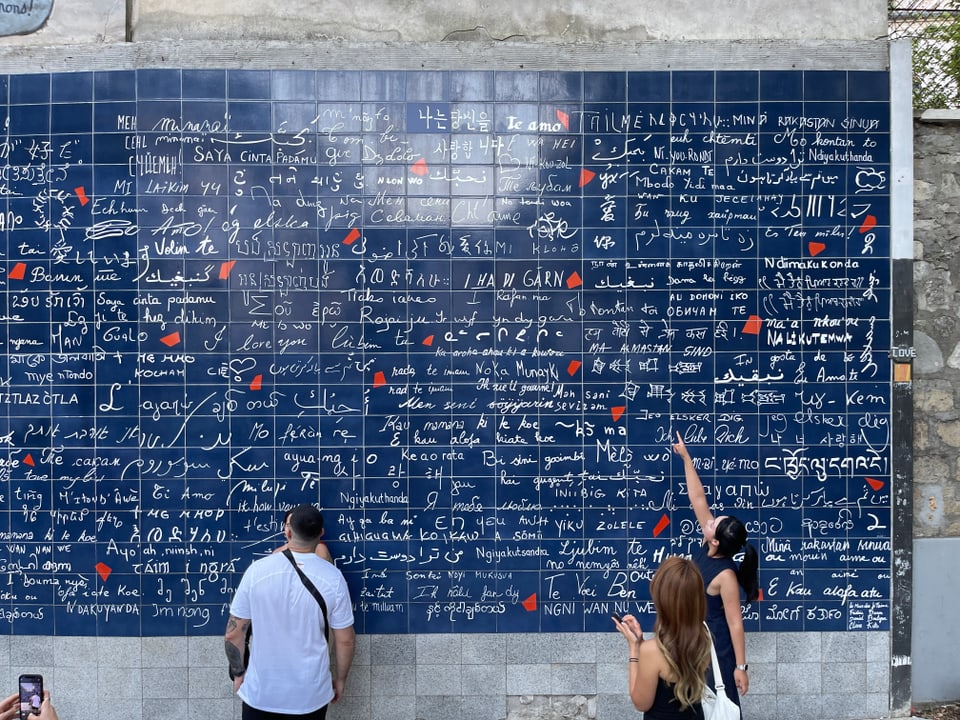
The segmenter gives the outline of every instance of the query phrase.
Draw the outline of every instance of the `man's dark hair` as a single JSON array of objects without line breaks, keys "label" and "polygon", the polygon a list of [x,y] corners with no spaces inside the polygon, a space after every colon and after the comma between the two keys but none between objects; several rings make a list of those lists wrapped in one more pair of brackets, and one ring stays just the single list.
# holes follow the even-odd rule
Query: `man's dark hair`
[{"label": "man's dark hair", "polygon": [[290,510],[287,521],[295,537],[302,542],[314,542],[319,540],[323,531],[323,518],[321,512],[315,506],[308,504],[301,504]]}]

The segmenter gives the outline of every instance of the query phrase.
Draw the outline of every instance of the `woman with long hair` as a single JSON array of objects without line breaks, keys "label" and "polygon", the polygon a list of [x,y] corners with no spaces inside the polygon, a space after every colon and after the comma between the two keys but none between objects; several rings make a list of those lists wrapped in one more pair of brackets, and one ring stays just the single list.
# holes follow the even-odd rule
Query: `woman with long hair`
[{"label": "woman with long hair", "polygon": [[703,623],[706,604],[702,578],[695,564],[688,559],[671,555],[664,560],[654,575],[650,585],[651,596],[656,612],[652,641],[644,641],[640,624],[634,616],[614,617],[616,628],[627,638],[629,651],[629,693],[634,706],[644,713],[645,720],[703,720],[703,713],[701,705],[706,671],[711,662],[709,633]]},{"label": "woman with long hair", "polygon": [[[707,613],[706,620],[712,634],[727,695],[739,706],[739,695],[748,693],[749,681],[741,600],[741,588],[748,603],[759,599],[758,556],[756,549],[747,542],[747,532],[743,522],[731,515],[714,516],[707,500],[701,480],[683,440],[678,431],[677,441],[672,447],[674,452],[683,459],[687,492],[693,509],[703,534],[703,544],[694,559],[702,575],[706,594]],[[733,558],[743,549],[743,556],[739,566]]]}]

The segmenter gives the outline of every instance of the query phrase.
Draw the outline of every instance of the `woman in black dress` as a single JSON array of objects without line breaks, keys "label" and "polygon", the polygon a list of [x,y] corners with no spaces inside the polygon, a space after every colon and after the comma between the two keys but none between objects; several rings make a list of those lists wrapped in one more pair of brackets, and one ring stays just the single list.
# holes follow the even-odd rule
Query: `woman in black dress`
[{"label": "woman in black dress", "polygon": [[[702,575],[706,593],[707,612],[706,619],[712,634],[727,695],[739,705],[739,695],[748,693],[749,681],[741,603],[741,588],[748,603],[756,601],[760,594],[758,574],[758,557],[756,549],[747,542],[746,528],[740,520],[730,515],[714,516],[707,501],[703,486],[686,446],[678,432],[673,451],[683,459],[687,492],[694,512],[703,532],[703,545],[694,559]],[[739,565],[732,559],[742,548],[744,555]]]},{"label": "woman in black dress", "polygon": [[644,713],[645,720],[704,720],[701,702],[706,671],[711,662],[709,636],[704,626],[705,598],[701,576],[693,562],[677,555],[665,559],[654,575],[649,588],[656,612],[653,640],[644,641],[641,627],[634,616],[614,617],[616,628],[628,639],[629,657],[629,693],[634,706]]}]

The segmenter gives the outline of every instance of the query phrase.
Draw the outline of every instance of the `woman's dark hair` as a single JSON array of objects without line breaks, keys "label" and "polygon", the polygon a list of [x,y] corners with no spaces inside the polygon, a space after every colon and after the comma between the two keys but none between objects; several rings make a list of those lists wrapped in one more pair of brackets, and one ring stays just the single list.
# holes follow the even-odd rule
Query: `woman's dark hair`
[{"label": "woman's dark hair", "polygon": [[718,554],[724,557],[732,558],[743,547],[744,556],[737,570],[738,582],[743,589],[748,602],[755,602],[759,597],[760,591],[758,573],[758,554],[755,548],[747,542],[747,532],[743,523],[734,516],[727,516],[717,523],[715,530],[715,537],[718,542]]}]

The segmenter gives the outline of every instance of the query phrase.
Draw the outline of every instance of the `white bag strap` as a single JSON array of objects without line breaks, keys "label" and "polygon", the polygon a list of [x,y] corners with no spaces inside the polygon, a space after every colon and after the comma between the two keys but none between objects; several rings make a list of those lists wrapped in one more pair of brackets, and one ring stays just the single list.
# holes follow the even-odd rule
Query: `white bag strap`
[{"label": "white bag strap", "polygon": [[718,695],[725,690],[725,685],[720,671],[718,659],[709,627],[704,621],[704,625],[707,630],[708,636],[710,639],[710,644],[712,664],[713,673],[715,684],[715,691]]}]

